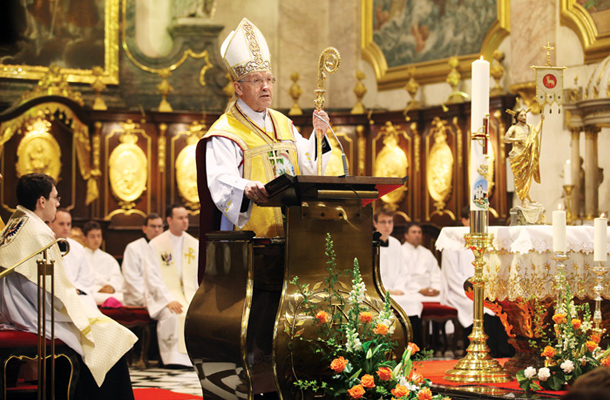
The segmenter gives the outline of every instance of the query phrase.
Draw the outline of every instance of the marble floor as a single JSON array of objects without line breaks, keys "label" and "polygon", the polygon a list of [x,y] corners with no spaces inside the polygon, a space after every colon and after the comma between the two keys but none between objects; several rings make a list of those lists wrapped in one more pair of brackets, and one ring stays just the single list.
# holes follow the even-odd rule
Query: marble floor
[{"label": "marble floor", "polygon": [[181,393],[193,395],[202,396],[202,390],[197,375],[193,369],[181,369],[177,370],[162,368],[152,368],[144,369],[130,368],[130,374],[133,388],[159,388]]}]

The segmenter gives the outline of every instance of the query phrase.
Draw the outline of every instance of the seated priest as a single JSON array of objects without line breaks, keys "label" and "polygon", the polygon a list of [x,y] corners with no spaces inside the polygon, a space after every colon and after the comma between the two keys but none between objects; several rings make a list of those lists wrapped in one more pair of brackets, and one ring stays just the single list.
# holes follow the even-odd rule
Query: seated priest
[{"label": "seated priest", "polygon": [[169,229],[157,236],[149,242],[152,256],[151,268],[145,269],[145,303],[151,317],[157,320],[157,332],[159,349],[162,362],[165,366],[176,367],[190,367],[192,364],[187,354],[184,336],[184,328],[186,313],[190,303],[198,288],[197,272],[198,268],[198,240],[186,232],[189,226],[188,212],[182,205],[174,204],[167,207],[166,219]]},{"label": "seated priest", "polygon": [[69,211],[64,208],[58,208],[54,220],[48,223],[55,234],[56,238],[62,238],[67,239],[70,246],[70,252],[64,257],[63,262],[64,268],[69,278],[75,287],[82,300],[92,307],[97,308],[93,295],[95,280],[95,276],[91,265],[85,254],[84,247],[78,242],[70,237],[72,226],[72,217]]},{"label": "seated priest", "polygon": [[[103,240],[101,227],[99,223],[95,221],[89,221],[83,228],[84,239],[86,245],[85,250],[85,254],[93,270],[95,278],[93,288],[93,296],[97,305],[106,306],[121,306],[123,302],[123,291],[124,281],[120,266],[116,259],[111,255],[100,248]],[[114,301],[108,300],[113,298]]]},{"label": "seated priest", "polygon": [[380,264],[379,266],[381,279],[385,290],[389,292],[393,300],[398,303],[408,317],[412,328],[413,336],[413,342],[417,344],[420,348],[423,348],[421,314],[423,306],[421,301],[406,295],[404,286],[399,285],[400,282],[404,282],[403,277],[408,275],[407,264],[404,259],[400,241],[391,235],[394,228],[394,211],[390,208],[386,206],[377,208],[373,217],[373,223],[376,231],[380,233]]},{"label": "seated priest", "polygon": [[[80,371],[76,388],[76,400],[134,399],[125,354],[137,340],[136,336],[127,329],[105,316],[96,308],[86,306],[64,269],[63,260],[58,246],[51,246],[47,253],[50,260],[54,260],[55,282],[54,310],[51,304],[49,285],[45,294],[47,318],[50,322],[51,312],[55,315],[54,333],[56,338],[62,341],[79,355]],[[0,234],[0,266],[12,266],[55,240],[55,234],[45,223],[54,220],[60,200],[53,178],[44,174],[34,173],[21,176],[17,184],[16,192],[18,203],[17,209],[7,222],[6,227]],[[0,280],[0,325],[7,325],[16,330],[37,333],[37,260],[37,256],[21,265],[12,273]],[[51,334],[51,325],[47,324],[47,339]]]},{"label": "seated priest", "polygon": [[[203,208],[212,201],[222,214],[220,226],[210,226],[210,230],[231,230],[235,228],[254,231],[257,237],[283,236],[282,216],[279,209],[267,207],[260,208],[256,205],[266,202],[269,197],[264,185],[285,172],[291,175],[315,174],[317,164],[316,141],[323,140],[323,161],[325,166],[330,158],[330,145],[324,136],[316,140],[317,134],[312,134],[309,140],[303,138],[293,125],[292,121],[277,111],[270,109],[276,79],[272,72],[269,49],[264,37],[258,28],[244,17],[237,29],[231,32],[221,47],[221,56],[230,73],[235,91],[234,99],[230,102],[225,113],[213,124],[200,143],[197,150],[200,196]],[[313,122],[314,130],[326,131],[329,119],[325,111],[314,111]],[[209,193],[205,193],[204,187],[209,187]],[[205,156],[202,150],[205,144]]]},{"label": "seated priest", "polygon": [[135,306],[145,306],[144,297],[144,271],[154,265],[149,261],[155,257],[146,256],[151,254],[152,250],[148,243],[153,239],[163,232],[164,225],[163,220],[159,214],[155,213],[150,213],[144,220],[142,228],[143,236],[127,245],[124,252],[122,267],[122,271],[124,279],[124,288],[123,292],[126,305]]}]

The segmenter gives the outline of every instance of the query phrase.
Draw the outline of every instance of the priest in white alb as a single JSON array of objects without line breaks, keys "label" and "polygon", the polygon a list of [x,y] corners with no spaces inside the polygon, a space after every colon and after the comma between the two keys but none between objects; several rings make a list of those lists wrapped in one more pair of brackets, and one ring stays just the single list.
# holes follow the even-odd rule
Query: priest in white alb
[{"label": "priest in white alb", "polygon": [[149,244],[154,258],[153,267],[144,270],[146,292],[145,296],[146,306],[151,317],[157,320],[157,330],[159,349],[163,365],[182,366],[188,366],[192,365],[187,353],[184,338],[184,326],[187,309],[198,288],[198,240],[186,232],[189,225],[188,213],[183,206],[174,204],[168,207],[166,213],[166,219],[169,229],[151,240]]}]

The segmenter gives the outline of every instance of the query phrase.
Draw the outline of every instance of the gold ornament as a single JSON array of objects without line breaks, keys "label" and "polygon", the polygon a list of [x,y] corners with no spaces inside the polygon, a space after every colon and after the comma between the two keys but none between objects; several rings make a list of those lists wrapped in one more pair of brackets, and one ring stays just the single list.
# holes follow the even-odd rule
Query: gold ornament
[{"label": "gold ornament", "polygon": [[169,83],[167,79],[171,76],[171,69],[163,69],[157,73],[162,79],[161,83],[157,84],[157,88],[162,97],[159,107],[158,111],[163,112],[169,112],[173,111],[173,110],[170,104],[167,100],[167,96],[173,91],[173,87]]},{"label": "gold ornament", "polygon": [[96,77],[94,82],[91,85],[96,94],[93,106],[92,108],[95,110],[107,110],[107,106],[101,96],[101,92],[106,89],[106,85],[101,78],[104,74],[104,69],[98,66],[94,66],[92,70],[92,74]]},{"label": "gold ornament", "polygon": [[499,81],[503,77],[504,73],[504,67],[501,62],[504,60],[505,54],[499,50],[495,50],[493,56],[493,60],[491,64],[490,70],[490,74],[496,82],[495,87],[491,90],[490,95],[493,96],[500,96],[505,94],[504,89],[500,85]]},{"label": "gold ornament", "polygon": [[357,98],[357,102],[351,110],[351,114],[365,114],[365,108],[362,103],[362,99],[367,92],[367,88],[365,86],[362,81],[366,77],[364,73],[359,70],[356,74],[356,78],[358,81],[353,91]]},{"label": "gold ornament", "polygon": [[19,144],[17,151],[18,160],[16,164],[17,177],[30,173],[43,173],[53,177],[56,181],[59,177],[61,169],[61,152],[59,144],[50,133],[51,123],[45,119],[43,114],[39,111],[39,115],[28,123],[24,137]]},{"label": "gold ornament", "polygon": [[300,75],[296,72],[293,72],[290,77],[293,82],[288,91],[289,96],[290,95],[294,102],[288,114],[291,115],[302,115],[303,113],[298,103],[298,101],[304,90],[296,83],[300,79]]},{"label": "gold ornament", "polygon": [[65,74],[63,74],[62,70],[59,66],[52,64],[33,90],[24,92],[20,98],[19,103],[22,104],[29,100],[35,98],[55,95],[69,98],[82,106],[84,105],[81,95],[81,93],[73,91],[69,85]]},{"label": "gold ornament", "polygon": [[[383,142],[384,146],[381,151],[377,154],[374,163],[374,168],[373,175],[381,177],[403,177],[407,175],[408,167],[408,158],[403,149],[398,146],[399,140],[399,135],[406,136],[405,130],[398,131],[389,120],[381,130],[384,137]],[[380,198],[383,202],[391,204],[397,204],[404,198],[406,190],[405,185]]]},{"label": "gold ornament", "polygon": [[187,146],[183,148],[176,159],[175,165],[177,186],[179,195],[185,200],[185,206],[192,210],[198,210],[200,207],[200,202],[198,194],[197,179],[196,152],[197,143],[207,130],[206,123],[194,121],[191,125],[187,134]]},{"label": "gold ornament", "polygon": [[469,97],[465,92],[458,91],[458,87],[461,81],[461,75],[458,71],[459,61],[458,57],[452,55],[449,59],[448,63],[451,68],[451,70],[447,77],[446,82],[452,87],[452,92],[445,104],[450,104],[461,103],[465,101]]},{"label": "gold ornament", "polygon": [[453,173],[454,158],[451,150],[446,141],[447,136],[446,132],[448,129],[446,121],[442,121],[436,116],[432,123],[433,128],[431,134],[434,139],[434,144],[432,145],[428,159],[427,172],[427,182],[430,195],[435,201],[434,205],[436,209],[435,213],[442,213],[451,194]]}]

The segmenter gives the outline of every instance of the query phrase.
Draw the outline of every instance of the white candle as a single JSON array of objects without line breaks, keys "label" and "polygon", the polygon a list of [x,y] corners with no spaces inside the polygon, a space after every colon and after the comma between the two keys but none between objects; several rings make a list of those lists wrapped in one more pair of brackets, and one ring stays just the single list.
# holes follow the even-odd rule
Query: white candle
[{"label": "white candle", "polygon": [[566,252],[567,245],[566,244],[566,212],[559,210],[557,211],[553,211],[552,215],[553,225],[553,252]]},{"label": "white candle", "polygon": [[[472,75],[471,80],[472,84],[471,103],[471,132],[476,132],[483,126],[483,120],[489,113],[489,95],[490,73],[490,64],[482,59],[476,60],[472,63]],[[478,171],[478,167],[482,164],[488,164],[483,152],[483,147],[474,141],[471,141],[471,155],[469,172],[470,178],[470,210],[488,210],[488,205],[486,195],[488,190],[487,185],[487,181],[481,180]],[[480,201],[483,196],[486,201]]]},{"label": "white candle", "polygon": [[594,223],[594,261],[607,261],[607,218],[595,218]]},{"label": "white candle", "polygon": [[572,176],[571,161],[567,160],[564,165],[564,185],[568,186],[573,184],[572,180]]}]

